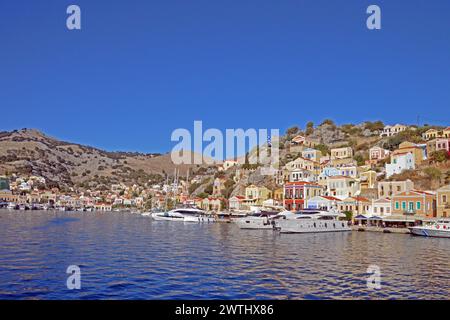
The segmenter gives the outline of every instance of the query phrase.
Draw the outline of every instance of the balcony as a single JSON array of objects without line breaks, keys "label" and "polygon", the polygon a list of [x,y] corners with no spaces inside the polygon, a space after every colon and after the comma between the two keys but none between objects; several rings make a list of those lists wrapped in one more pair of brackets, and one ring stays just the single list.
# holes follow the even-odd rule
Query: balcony
[{"label": "balcony", "polygon": [[416,214],[416,210],[411,209],[407,210],[406,210],[402,213],[407,216],[409,215],[411,216]]}]

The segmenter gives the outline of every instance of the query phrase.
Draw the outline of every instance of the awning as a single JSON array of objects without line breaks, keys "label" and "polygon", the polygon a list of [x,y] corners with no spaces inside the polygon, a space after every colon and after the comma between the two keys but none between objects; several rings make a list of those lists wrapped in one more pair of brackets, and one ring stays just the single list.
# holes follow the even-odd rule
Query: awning
[{"label": "awning", "polygon": [[358,220],[365,220],[368,218],[363,215],[358,215],[353,219]]},{"label": "awning", "polygon": [[370,220],[379,220],[380,221],[384,219],[382,218],[377,216],[373,216],[368,219]]}]

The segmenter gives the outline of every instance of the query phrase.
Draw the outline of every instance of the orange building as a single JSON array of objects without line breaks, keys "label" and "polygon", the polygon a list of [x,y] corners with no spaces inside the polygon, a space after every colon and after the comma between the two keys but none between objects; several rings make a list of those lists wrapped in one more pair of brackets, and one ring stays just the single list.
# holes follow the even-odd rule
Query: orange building
[{"label": "orange building", "polygon": [[410,190],[392,196],[392,213],[394,214],[401,215],[406,214],[423,216],[430,217],[436,217],[436,196],[433,194],[428,192],[417,190]]}]

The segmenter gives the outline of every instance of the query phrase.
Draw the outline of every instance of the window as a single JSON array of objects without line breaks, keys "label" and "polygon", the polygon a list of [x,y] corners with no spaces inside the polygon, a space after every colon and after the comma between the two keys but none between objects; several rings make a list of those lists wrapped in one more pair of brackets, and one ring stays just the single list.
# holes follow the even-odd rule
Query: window
[{"label": "window", "polygon": [[405,210],[406,210],[406,201],[403,201],[402,204],[402,209]]},{"label": "window", "polygon": [[395,203],[395,208],[398,209],[399,209],[399,203],[397,200]]},{"label": "window", "polygon": [[422,202],[418,201],[417,200],[416,205],[417,210],[420,210],[421,208],[421,203]]},{"label": "window", "polygon": [[446,203],[447,201],[447,195],[442,195],[442,202]]},{"label": "window", "polygon": [[409,202],[409,210],[412,210],[410,211],[414,210],[414,202]]}]

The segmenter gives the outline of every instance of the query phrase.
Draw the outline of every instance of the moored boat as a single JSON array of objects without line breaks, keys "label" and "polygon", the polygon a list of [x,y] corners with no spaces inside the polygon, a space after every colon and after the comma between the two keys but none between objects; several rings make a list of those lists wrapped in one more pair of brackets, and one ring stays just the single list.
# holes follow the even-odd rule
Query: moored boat
[{"label": "moored boat", "polygon": [[433,237],[450,238],[450,219],[439,219],[439,220],[419,226],[409,227],[409,229],[412,235],[418,236]]},{"label": "moored boat", "polygon": [[17,205],[15,203],[11,202],[7,205],[7,209],[9,210],[13,210],[16,209]]},{"label": "moored boat", "polygon": [[194,208],[179,208],[181,209],[176,209],[166,212],[155,212],[151,213],[151,217],[155,220],[160,221],[170,221],[193,222],[215,222],[215,217],[202,210]]},{"label": "moored boat", "polygon": [[346,216],[336,211],[308,210],[303,210],[296,212],[295,217],[288,219],[278,219],[274,220],[275,229],[279,230],[282,233],[311,233],[336,232],[351,231],[351,228],[346,221],[340,221],[338,218]]},{"label": "moored boat", "polygon": [[233,221],[237,224],[239,228],[244,229],[273,229],[275,219],[286,218],[290,217],[294,214],[290,211],[276,212],[266,212],[262,211],[264,212],[259,212],[251,214],[241,218],[234,219]]}]

